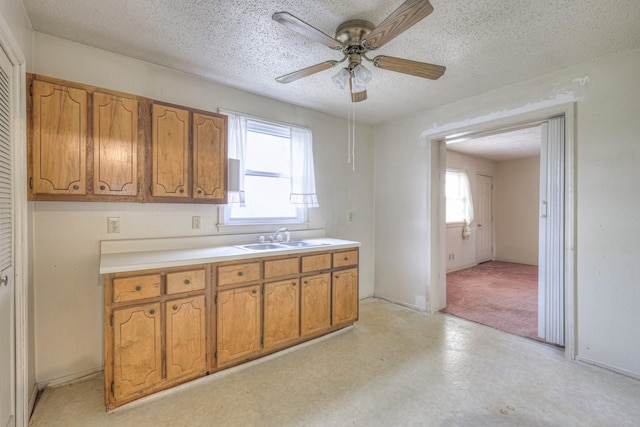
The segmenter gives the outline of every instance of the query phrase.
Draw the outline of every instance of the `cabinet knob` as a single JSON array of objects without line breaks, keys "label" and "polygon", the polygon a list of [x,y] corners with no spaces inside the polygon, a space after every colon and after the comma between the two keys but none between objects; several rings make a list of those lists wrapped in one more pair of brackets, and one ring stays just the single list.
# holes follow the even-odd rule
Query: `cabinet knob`
[{"label": "cabinet knob", "polygon": [[200,194],[202,194],[204,192],[200,189],[198,189],[197,193]]},{"label": "cabinet knob", "polygon": [[305,279],[304,284],[308,284],[308,281],[306,280]]},{"label": "cabinet knob", "polygon": [[293,282],[292,285],[294,288],[296,286],[296,282]]},{"label": "cabinet knob", "polygon": [[174,311],[178,309],[178,305],[173,305],[173,307],[172,307]]},{"label": "cabinet knob", "polygon": [[252,291],[252,294],[256,294],[257,292],[256,288],[255,290],[254,288]]},{"label": "cabinet knob", "polygon": [[135,291],[141,291],[142,287],[139,285],[137,285],[135,289],[137,290]]},{"label": "cabinet knob", "polygon": [[100,188],[101,190],[105,190],[106,187],[103,185],[101,185]]},{"label": "cabinet knob", "polygon": [[184,193],[184,189],[182,187],[179,191],[180,193]]},{"label": "cabinet knob", "polygon": [[190,280],[188,279],[187,279],[183,282],[187,285],[191,284],[190,283]]},{"label": "cabinet knob", "polygon": [[345,256],[344,259],[344,261],[348,261],[348,257]]},{"label": "cabinet knob", "polygon": [[77,185],[73,185],[73,189],[76,190],[80,189],[79,188],[79,186]]},{"label": "cabinet knob", "polygon": [[243,276],[243,272],[241,271],[239,271],[238,274],[238,276]]},{"label": "cabinet knob", "polygon": [[148,312],[152,315],[156,314],[155,313],[155,310],[153,309],[152,309]]}]

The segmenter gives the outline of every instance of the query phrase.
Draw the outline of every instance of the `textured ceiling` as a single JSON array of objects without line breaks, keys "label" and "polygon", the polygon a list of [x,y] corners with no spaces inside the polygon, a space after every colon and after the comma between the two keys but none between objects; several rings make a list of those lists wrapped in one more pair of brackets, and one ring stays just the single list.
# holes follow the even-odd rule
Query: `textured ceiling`
[{"label": "textured ceiling", "polygon": [[[287,11],[331,36],[339,24],[348,19],[365,19],[377,24],[402,4],[402,0],[299,1],[293,0],[218,1],[212,0],[23,0],[34,30],[193,74],[221,83],[295,104],[341,116],[347,114],[349,95],[333,86],[330,78],[336,71],[329,70],[286,85],[275,82],[275,77],[330,59],[341,59],[340,53],[306,39],[272,20],[273,12]],[[379,69],[372,69],[373,79],[368,88],[369,99],[356,105],[357,120],[369,123],[378,123],[477,94],[612,52],[640,46],[640,0],[431,0],[435,12],[380,49],[376,53],[443,65],[448,69],[440,80],[432,81]]]},{"label": "textured ceiling", "polygon": [[496,161],[499,161],[536,156],[540,154],[541,136],[541,125],[533,127],[474,138],[447,144],[447,150],[454,151],[473,156]]}]

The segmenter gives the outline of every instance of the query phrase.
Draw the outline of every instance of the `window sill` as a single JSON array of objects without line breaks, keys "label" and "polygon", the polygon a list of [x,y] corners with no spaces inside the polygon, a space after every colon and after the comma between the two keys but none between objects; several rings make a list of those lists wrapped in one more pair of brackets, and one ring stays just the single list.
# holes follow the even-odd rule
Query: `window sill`
[{"label": "window sill", "polygon": [[449,228],[460,228],[464,227],[465,223],[466,222],[462,221],[460,222],[456,222],[446,223],[446,227]]}]

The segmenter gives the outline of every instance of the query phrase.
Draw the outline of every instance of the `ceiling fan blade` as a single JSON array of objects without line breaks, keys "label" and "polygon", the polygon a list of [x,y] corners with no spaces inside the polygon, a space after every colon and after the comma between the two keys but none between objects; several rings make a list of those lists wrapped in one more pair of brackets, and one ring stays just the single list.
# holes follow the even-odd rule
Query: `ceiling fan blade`
[{"label": "ceiling fan blade", "polygon": [[433,11],[433,7],[428,0],[406,0],[403,4],[390,15],[367,35],[363,43],[368,49],[376,49],[384,45],[409,28],[427,16]]},{"label": "ceiling fan blade", "polygon": [[276,81],[280,83],[289,83],[299,79],[331,68],[336,65],[339,61],[332,60],[314,65],[276,78]]},{"label": "ceiling fan blade", "polygon": [[272,15],[272,19],[292,30],[306,37],[311,40],[325,45],[333,49],[340,50],[344,47],[342,43],[294,16],[287,12],[277,12]]},{"label": "ceiling fan blade", "polygon": [[383,69],[402,73],[434,80],[438,79],[444,74],[446,67],[438,65],[404,59],[380,55],[374,58],[373,61],[374,66]]}]

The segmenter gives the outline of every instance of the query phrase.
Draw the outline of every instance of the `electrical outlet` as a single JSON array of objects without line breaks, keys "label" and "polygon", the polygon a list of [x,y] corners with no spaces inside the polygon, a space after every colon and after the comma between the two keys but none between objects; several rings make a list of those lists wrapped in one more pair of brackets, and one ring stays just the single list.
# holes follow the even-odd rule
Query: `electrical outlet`
[{"label": "electrical outlet", "polygon": [[200,229],[201,227],[201,216],[193,216],[192,219],[192,229]]},{"label": "electrical outlet", "polygon": [[107,233],[111,234],[116,233],[120,233],[120,218],[118,217],[108,217],[107,220]]}]

